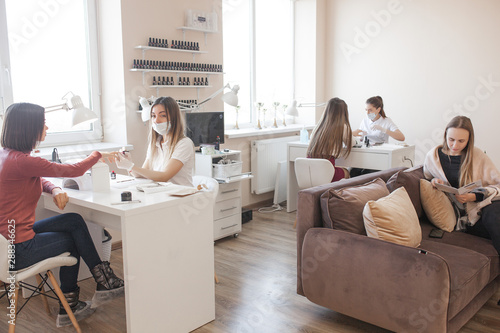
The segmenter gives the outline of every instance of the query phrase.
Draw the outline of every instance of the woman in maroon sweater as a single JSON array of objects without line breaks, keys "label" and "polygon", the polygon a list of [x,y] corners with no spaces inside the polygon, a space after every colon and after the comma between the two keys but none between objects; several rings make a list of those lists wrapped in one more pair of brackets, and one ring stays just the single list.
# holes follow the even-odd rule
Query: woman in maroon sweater
[{"label": "woman in maroon sweater", "polygon": [[[76,177],[82,175],[103,157],[114,161],[114,153],[101,153],[96,151],[78,164],[63,164],[53,163],[42,158],[30,156],[30,152],[44,139],[48,128],[45,124],[45,111],[43,107],[27,103],[18,103],[9,106],[5,113],[1,137],[0,160],[0,233],[9,240],[13,239],[15,247],[14,270],[20,270],[43,260],[67,252],[79,260],[76,265],[61,267],[60,272],[61,289],[78,320],[88,317],[94,312],[96,306],[123,294],[124,290],[124,282],[115,275],[107,262],[102,262],[95,248],[85,222],[80,215],[73,213],[63,214],[35,222],[35,210],[42,191],[52,194],[55,203],[62,211],[68,201],[67,193],[41,177]],[[97,283],[97,289],[92,302],[79,302],[79,288],[77,284],[80,256],[91,271]],[[69,317],[61,304],[56,323],[58,327],[72,324]]]}]

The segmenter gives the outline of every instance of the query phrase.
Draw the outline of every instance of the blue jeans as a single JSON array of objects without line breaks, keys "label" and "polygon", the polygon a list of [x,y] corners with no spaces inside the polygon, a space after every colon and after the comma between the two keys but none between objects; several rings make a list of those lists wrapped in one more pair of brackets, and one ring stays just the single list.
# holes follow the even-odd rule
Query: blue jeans
[{"label": "blue jeans", "polygon": [[491,239],[496,250],[500,255],[500,201],[494,201],[489,205],[485,206],[481,211],[481,217],[479,221],[474,224],[474,226],[466,228],[466,232],[480,237]]},{"label": "blue jeans", "polygon": [[81,216],[75,213],[68,213],[59,215],[35,222],[32,228],[36,235],[32,239],[24,242],[15,244],[15,254],[16,256],[15,269],[19,270],[30,266],[45,259],[59,255],[65,252],[69,252],[74,257],[78,260],[77,264],[72,266],[62,266],[60,269],[61,290],[65,293],[73,291],[77,289],[77,280],[79,269],[80,255],[90,270],[101,262],[92,240],[86,224]]}]

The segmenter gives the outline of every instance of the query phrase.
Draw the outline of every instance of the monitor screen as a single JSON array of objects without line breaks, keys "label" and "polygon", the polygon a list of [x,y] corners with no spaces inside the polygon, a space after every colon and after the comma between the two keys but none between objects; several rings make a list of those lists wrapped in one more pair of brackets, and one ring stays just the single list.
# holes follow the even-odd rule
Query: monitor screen
[{"label": "monitor screen", "polygon": [[224,112],[192,112],[190,113],[185,113],[186,127],[186,134],[193,142],[195,147],[197,147],[201,144],[214,144],[218,136],[220,139],[220,143],[224,143]]}]

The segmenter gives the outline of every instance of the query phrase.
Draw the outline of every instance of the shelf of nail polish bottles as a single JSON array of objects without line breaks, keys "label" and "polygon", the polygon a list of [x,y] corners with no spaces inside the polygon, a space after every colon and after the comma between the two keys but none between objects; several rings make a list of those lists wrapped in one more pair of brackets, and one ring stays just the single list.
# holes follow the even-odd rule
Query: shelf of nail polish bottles
[{"label": "shelf of nail polish bottles", "polygon": [[129,71],[136,72],[156,72],[173,73],[177,73],[194,74],[202,75],[204,74],[217,75],[226,74],[223,72],[214,72],[194,71],[190,71],[170,70],[150,69],[143,69],[133,68]]},{"label": "shelf of nail polish bottles", "polygon": [[184,49],[164,48],[161,47],[145,46],[140,45],[135,47],[136,49],[147,50],[155,50],[173,52],[189,53],[194,54],[205,54],[209,52],[205,51],[185,50]]}]

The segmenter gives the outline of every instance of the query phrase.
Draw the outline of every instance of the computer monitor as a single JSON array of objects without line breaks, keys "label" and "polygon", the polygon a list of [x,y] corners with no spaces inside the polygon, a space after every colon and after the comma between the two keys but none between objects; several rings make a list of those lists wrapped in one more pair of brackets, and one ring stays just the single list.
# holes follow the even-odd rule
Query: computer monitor
[{"label": "computer monitor", "polygon": [[193,142],[196,148],[202,144],[214,144],[219,136],[220,143],[224,143],[224,112],[191,112],[189,113],[185,113],[186,131],[186,136],[190,138]]}]

